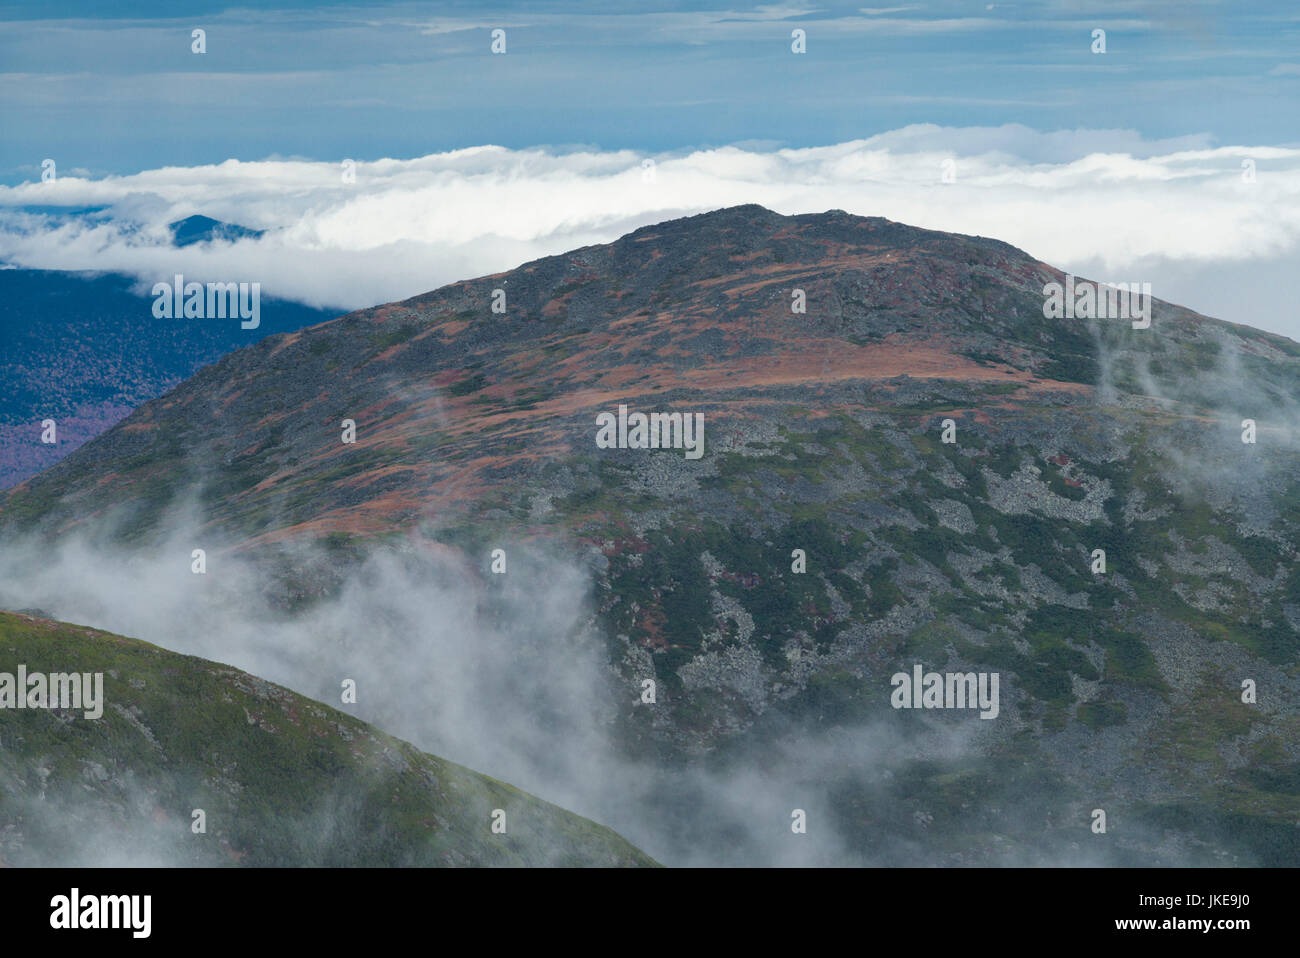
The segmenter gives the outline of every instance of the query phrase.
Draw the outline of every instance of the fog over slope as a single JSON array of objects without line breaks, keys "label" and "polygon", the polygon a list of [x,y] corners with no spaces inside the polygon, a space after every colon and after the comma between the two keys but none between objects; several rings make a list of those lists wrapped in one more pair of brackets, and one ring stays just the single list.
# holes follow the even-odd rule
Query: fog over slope
[{"label": "fog over slope", "polygon": [[244,866],[650,865],[654,863],[615,833],[493,779],[424,752],[323,704],[312,702],[254,675],[131,639],[21,614],[0,613],[0,646],[31,674],[78,673],[92,693],[67,707],[6,709],[0,727],[0,866]]}]

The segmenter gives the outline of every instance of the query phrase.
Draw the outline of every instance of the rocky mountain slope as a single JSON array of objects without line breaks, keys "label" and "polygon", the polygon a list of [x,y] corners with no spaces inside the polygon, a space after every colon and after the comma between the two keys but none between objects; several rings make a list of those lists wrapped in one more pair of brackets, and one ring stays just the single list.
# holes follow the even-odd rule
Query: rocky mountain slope
[{"label": "rocky mountain slope", "polygon": [[[1066,277],[1007,244],[834,212],[785,217],[751,205],[646,227],[608,245],[583,249],[266,340],[225,357],[5,498],[0,532],[56,540],[89,532],[149,550],[178,504],[198,516],[199,532],[266,570],[265,589],[289,613],[324,601],[373,548],[437,547],[487,576],[490,551],[502,541],[548,542],[584,566],[593,585],[589,618],[619,700],[612,732],[627,760],[734,777],[764,769],[788,792],[813,805],[839,861],[898,864],[995,862],[1292,863],[1300,859],[1300,575],[1295,562],[1300,503],[1295,424],[1300,404],[1300,344],[1155,300],[1146,330],[1123,319],[1044,318],[1044,286]],[[670,864],[701,843],[724,861],[772,861],[762,845],[708,831],[710,810],[667,785],[641,808],[644,834],[610,823]],[[999,716],[891,708],[891,676],[918,666],[938,672],[997,672],[1002,680]],[[629,411],[703,414],[704,455],[597,446],[597,414]],[[286,543],[322,542],[327,561],[285,564]],[[653,705],[635,698],[647,678],[657,683]],[[1108,813],[1109,831],[1093,830],[1097,808]]]},{"label": "rocky mountain slope", "polygon": [[[0,613],[0,669],[12,675],[20,663],[28,673],[102,673],[101,716],[87,718],[86,709],[0,709],[0,865],[243,865],[248,866],[649,865],[654,863],[613,832],[488,777],[425,753],[352,717],[238,670],[107,633],[26,615]],[[504,811],[505,833],[492,833],[493,812]]]}]

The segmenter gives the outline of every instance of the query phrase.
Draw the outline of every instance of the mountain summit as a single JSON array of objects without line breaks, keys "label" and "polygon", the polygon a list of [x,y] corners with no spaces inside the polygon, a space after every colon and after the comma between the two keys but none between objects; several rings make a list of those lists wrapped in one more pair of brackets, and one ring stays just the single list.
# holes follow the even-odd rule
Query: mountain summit
[{"label": "mountain summit", "polygon": [[[473,509],[500,480],[589,447],[591,415],[616,403],[702,402],[715,437],[808,389],[799,402],[830,408],[865,385],[882,395],[924,399],[959,383],[969,406],[979,396],[1055,397],[1053,403],[1088,401],[1098,388],[1143,394],[1150,380],[1176,395],[1187,387],[1179,363],[1203,369],[1225,335],[1250,355],[1296,361],[1297,347],[1284,338],[1212,321],[1156,300],[1156,334],[1076,320],[1044,321],[1043,285],[1065,279],[1060,272],[999,241],[934,232],[841,212],[785,217],[751,204],[642,228],[609,245],[584,248],[282,336],[222,358],[157,402],[147,403],[76,462],[50,471],[9,498],[2,521],[26,521],[46,515],[43,500],[79,488],[77,514],[59,513],[59,523],[84,520],[109,505],[140,506],[143,521],[181,485],[201,480],[213,515],[249,536],[290,531],[371,533],[411,521],[428,501]],[[344,417],[357,424],[356,444],[338,442]],[[1265,363],[1266,382],[1286,382],[1278,367]],[[97,483],[106,469],[116,477],[111,485]]]}]

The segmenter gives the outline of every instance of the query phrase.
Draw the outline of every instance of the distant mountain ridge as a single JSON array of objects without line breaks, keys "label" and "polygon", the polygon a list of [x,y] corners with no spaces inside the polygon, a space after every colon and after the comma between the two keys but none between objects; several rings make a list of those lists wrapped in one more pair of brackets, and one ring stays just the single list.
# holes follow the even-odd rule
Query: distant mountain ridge
[{"label": "distant mountain ridge", "polygon": [[168,224],[174,245],[181,248],[199,243],[216,241],[233,242],[243,239],[256,239],[264,235],[265,231],[252,229],[237,225],[223,222],[200,214],[196,214]]},{"label": "distant mountain ridge", "polygon": [[[242,330],[239,321],[160,319],[153,315],[151,298],[136,291],[139,281],[123,275],[20,269],[0,270],[0,351],[5,389],[0,396],[0,489],[10,486],[48,467],[88,439],[117,422],[138,405],[156,397],[223,354],[268,335],[293,330],[334,317],[335,312],[267,298],[262,304],[260,327]],[[57,423],[56,445],[42,442],[42,422],[51,418]],[[198,242],[197,234],[190,232],[189,242]]]}]

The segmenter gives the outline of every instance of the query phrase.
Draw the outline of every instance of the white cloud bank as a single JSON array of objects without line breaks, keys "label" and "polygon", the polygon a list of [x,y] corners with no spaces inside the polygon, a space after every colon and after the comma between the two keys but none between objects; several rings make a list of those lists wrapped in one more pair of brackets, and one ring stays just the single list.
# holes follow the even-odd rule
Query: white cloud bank
[{"label": "white cloud bank", "polygon": [[[150,284],[180,271],[191,278],[260,281],[268,294],[326,307],[356,308],[413,296],[452,281],[502,271],[534,258],[616,238],[635,227],[722,207],[754,202],[786,214],[842,209],[924,227],[1001,238],[1060,268],[1152,282],[1154,295],[1218,316],[1300,338],[1300,324],[1289,285],[1300,261],[1300,149],[1282,146],[1214,146],[1205,135],[1153,142],[1123,130],[1034,131],[1022,126],[955,128],[919,125],[832,146],[790,150],[744,145],[649,157],[629,151],[473,148],[410,159],[356,163],[354,183],[344,183],[341,163],[284,159],[153,170],[99,179],[72,176],[0,189],[0,260],[23,267],[121,271]],[[167,245],[166,223],[196,213],[268,231],[261,239],[174,249]],[[21,208],[110,206],[105,218],[59,220]],[[946,161],[951,161],[954,183],[942,182]],[[1254,163],[1253,183],[1242,175],[1246,163]],[[645,176],[645,159],[654,160],[654,178]]]}]

